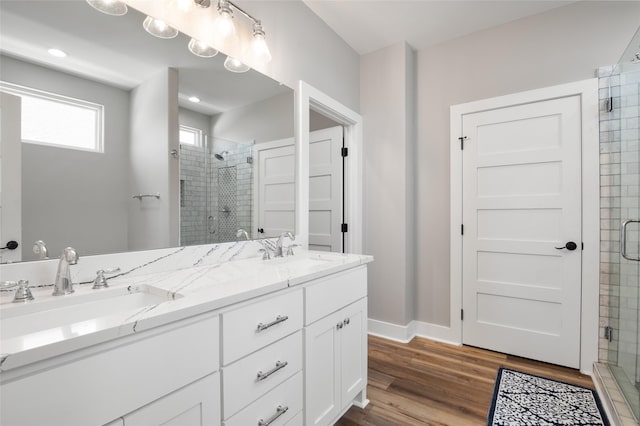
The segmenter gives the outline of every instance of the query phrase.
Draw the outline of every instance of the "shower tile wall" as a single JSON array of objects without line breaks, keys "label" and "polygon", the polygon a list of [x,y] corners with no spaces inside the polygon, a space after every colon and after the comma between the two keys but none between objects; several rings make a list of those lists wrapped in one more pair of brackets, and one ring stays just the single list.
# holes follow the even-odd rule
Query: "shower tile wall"
[{"label": "shower tile wall", "polygon": [[180,187],[181,191],[180,198],[181,207],[180,205],[181,220],[180,227],[181,245],[187,245],[206,244],[208,236],[206,222],[206,164],[204,152],[204,148],[185,145],[180,145]]},{"label": "shower tile wall", "polygon": [[[244,229],[251,235],[252,227],[251,223],[252,217],[253,184],[252,163],[248,162],[247,158],[251,157],[252,146],[247,144],[235,144],[232,148],[227,144],[224,149],[229,151],[225,161],[216,160],[212,155],[211,172],[210,176],[211,182],[211,213],[214,217],[214,226],[215,234],[212,242],[231,241],[236,239],[235,231],[240,228]],[[224,198],[232,198],[231,194],[220,192],[221,187],[235,192],[235,210],[228,214],[224,212],[225,205],[219,201]],[[221,148],[214,148],[214,152],[221,152]],[[224,173],[220,172],[225,169],[229,169]],[[229,182],[235,178],[235,183]],[[235,184],[235,189],[231,186]]]},{"label": "shower tile wall", "polygon": [[[639,144],[639,94],[640,72],[617,73],[612,67],[603,67],[599,69],[600,101],[600,199],[601,203],[600,282],[600,302],[599,359],[622,368],[627,377],[640,381],[636,372],[638,336],[638,263],[621,260],[620,253],[620,227],[622,220],[639,217],[638,196],[640,192],[640,183],[638,166]],[[628,240],[633,252],[637,254],[638,232],[628,232]],[[605,326],[613,327],[613,342],[604,338]],[[613,111],[607,111],[607,98],[613,97]]]}]

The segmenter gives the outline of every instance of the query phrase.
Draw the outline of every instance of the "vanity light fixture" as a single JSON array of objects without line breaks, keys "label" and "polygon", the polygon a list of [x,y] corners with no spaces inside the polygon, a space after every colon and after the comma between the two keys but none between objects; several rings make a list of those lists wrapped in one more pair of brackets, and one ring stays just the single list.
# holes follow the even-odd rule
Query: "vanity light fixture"
[{"label": "vanity light fixture", "polygon": [[219,52],[205,43],[201,41],[192,38],[188,44],[188,48],[190,52],[199,57],[208,58],[216,56]]},{"label": "vanity light fixture", "polygon": [[201,101],[198,97],[194,96],[192,96],[188,98],[189,101],[193,103],[199,103]]},{"label": "vanity light fixture", "polygon": [[87,3],[97,10],[103,13],[114,16],[121,16],[126,14],[128,10],[127,5],[123,1],[117,0],[87,0]]},{"label": "vanity light fixture", "polygon": [[236,73],[243,73],[249,71],[250,67],[239,60],[230,56],[225,59],[224,66],[226,70]]},{"label": "vanity light fixture", "polygon": [[178,30],[170,26],[162,20],[147,16],[144,21],[143,24],[144,29],[150,34],[159,38],[168,39],[175,38],[178,34]]},{"label": "vanity light fixture", "polygon": [[67,56],[66,52],[56,48],[50,48],[49,50],[48,48],[48,53],[54,57],[63,58]]}]

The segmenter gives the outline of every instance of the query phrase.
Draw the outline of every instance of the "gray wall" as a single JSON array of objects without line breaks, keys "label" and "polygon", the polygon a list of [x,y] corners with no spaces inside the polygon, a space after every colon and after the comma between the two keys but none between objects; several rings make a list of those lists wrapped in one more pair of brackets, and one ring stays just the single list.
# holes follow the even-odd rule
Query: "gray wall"
[{"label": "gray wall", "polygon": [[129,93],[123,90],[8,57],[2,56],[0,60],[0,74],[1,80],[100,104],[105,106],[104,154],[22,143],[23,221],[23,254],[25,260],[35,259],[30,247],[35,240],[42,239],[47,245],[51,257],[58,256],[64,247],[73,246],[83,255],[127,251],[127,227]]},{"label": "gray wall", "polygon": [[213,116],[211,133],[214,139],[222,139],[232,142],[246,143],[253,141],[260,143],[286,138],[294,136],[294,93],[290,92],[272,97],[262,101]]},{"label": "gray wall", "polygon": [[364,252],[373,255],[377,260],[370,265],[369,284],[369,316],[374,319],[399,324],[406,324],[415,317],[415,232],[413,176],[414,128],[414,54],[406,43],[401,43],[364,56],[361,61],[361,110],[364,121],[364,211],[365,229]]},{"label": "gray wall", "polygon": [[129,205],[129,250],[138,250],[178,246],[179,224],[179,186],[178,161],[169,154],[171,149],[178,149],[178,78],[176,69],[167,69],[158,73],[132,91],[131,96],[130,190],[130,194],[149,194],[160,193],[161,199],[147,198],[140,200],[131,199]]}]

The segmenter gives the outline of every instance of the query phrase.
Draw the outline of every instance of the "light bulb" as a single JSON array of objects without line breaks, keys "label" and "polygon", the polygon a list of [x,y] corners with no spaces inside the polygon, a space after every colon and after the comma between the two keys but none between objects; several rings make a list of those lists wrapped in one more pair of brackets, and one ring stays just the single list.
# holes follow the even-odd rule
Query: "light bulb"
[{"label": "light bulb", "polygon": [[48,53],[54,57],[63,58],[67,56],[66,52],[56,48],[50,48],[49,50],[48,48]]},{"label": "light bulb", "polygon": [[251,43],[251,55],[254,61],[265,64],[270,62],[272,59],[270,52],[265,39],[265,33],[259,20],[254,24],[253,35],[253,39]]},{"label": "light bulb", "polygon": [[190,52],[197,56],[205,58],[209,58],[214,56],[218,54],[218,51],[205,43],[196,39],[192,38],[188,44],[188,48]]},{"label": "light bulb", "polygon": [[121,16],[126,14],[128,10],[127,5],[123,2],[119,0],[87,0],[87,3],[97,10],[103,13],[110,15],[117,16]]},{"label": "light bulb", "polygon": [[229,71],[237,73],[241,73],[249,71],[250,67],[246,65],[239,60],[235,58],[228,56],[225,61],[224,63],[224,67]]},{"label": "light bulb", "polygon": [[231,8],[226,0],[220,0],[218,4],[218,15],[215,20],[213,24],[215,33],[218,40],[222,41],[230,37],[234,36],[236,31],[234,22],[233,21],[233,14]]},{"label": "light bulb", "polygon": [[173,38],[178,35],[178,31],[174,28],[165,23],[163,20],[157,19],[150,16],[147,16],[144,21],[143,24],[144,29],[149,33],[157,37],[167,39]]}]

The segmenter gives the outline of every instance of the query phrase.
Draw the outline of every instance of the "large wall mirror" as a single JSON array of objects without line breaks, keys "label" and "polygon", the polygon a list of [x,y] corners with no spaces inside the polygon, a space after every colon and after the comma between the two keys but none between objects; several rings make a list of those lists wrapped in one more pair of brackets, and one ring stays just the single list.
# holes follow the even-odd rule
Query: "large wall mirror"
[{"label": "large wall mirror", "polygon": [[[294,95],[291,89],[255,71],[232,73],[223,68],[224,53],[208,58],[194,56],[187,48],[190,38],[182,34],[172,39],[159,39],[148,34],[141,26],[145,16],[131,8],[125,16],[114,17],[100,13],[83,1],[4,1],[0,2],[0,78],[3,103],[2,126],[14,125],[5,107],[6,96],[21,98],[20,140],[18,148],[4,146],[11,141],[2,139],[0,214],[7,218],[18,209],[21,230],[13,229],[2,220],[1,244],[17,239],[23,249],[17,259],[2,251],[3,261],[36,260],[43,255],[31,249],[36,241],[44,241],[49,257],[57,257],[65,246],[74,246],[81,254],[91,255],[188,245],[236,241],[239,229],[246,230],[250,239],[270,237],[295,229],[295,186]],[[9,193],[7,183],[20,181],[19,198]],[[53,56],[47,51],[52,48],[63,50],[67,57]],[[14,170],[15,179],[5,179],[9,170]],[[10,200],[21,199],[19,206]]]}]

